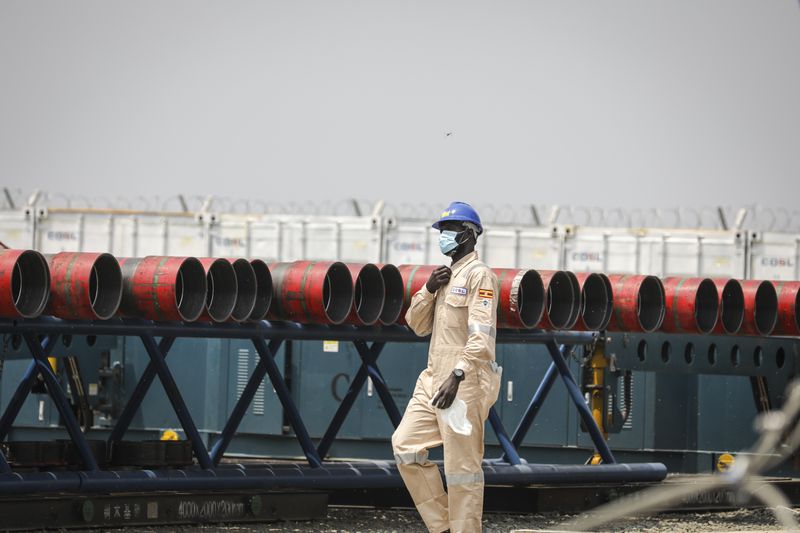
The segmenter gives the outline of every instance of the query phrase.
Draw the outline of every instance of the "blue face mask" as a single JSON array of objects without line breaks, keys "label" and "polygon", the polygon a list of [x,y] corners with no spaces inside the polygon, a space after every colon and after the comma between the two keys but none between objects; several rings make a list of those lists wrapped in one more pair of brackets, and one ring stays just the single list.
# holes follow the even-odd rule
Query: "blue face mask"
[{"label": "blue face mask", "polygon": [[440,232],[439,240],[439,244],[440,250],[444,255],[449,256],[457,249],[460,244],[456,239],[459,234],[459,232],[444,230]]}]

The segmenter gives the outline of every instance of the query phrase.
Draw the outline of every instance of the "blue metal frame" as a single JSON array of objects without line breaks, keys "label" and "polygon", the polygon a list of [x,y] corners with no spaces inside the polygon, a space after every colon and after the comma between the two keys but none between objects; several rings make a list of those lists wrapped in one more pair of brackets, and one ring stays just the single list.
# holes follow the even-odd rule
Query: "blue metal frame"
[{"label": "blue metal frame", "polygon": [[[402,416],[377,365],[377,360],[386,342],[427,342],[404,327],[307,326],[291,323],[203,324],[152,323],[147,321],[117,319],[101,322],[66,321],[48,317],[32,320],[0,320],[0,332],[22,334],[34,359],[24,375],[0,420],[0,441],[6,437],[37,376],[41,376],[89,473],[97,472],[99,477],[84,477],[80,485],[123,487],[130,488],[150,483],[137,475],[100,472],[65,395],[49,365],[46,354],[52,350],[59,335],[71,334],[139,336],[150,360],[109,437],[109,444],[120,442],[155,378],[159,379],[193,449],[201,470],[211,476],[191,476],[197,481],[206,482],[224,472],[237,476],[237,472],[218,466],[264,378],[268,376],[288,420],[312,470],[331,469],[323,461],[367,379],[371,379],[394,427],[399,424]],[[250,339],[260,359],[211,451],[207,450],[166,362],[167,355],[177,337],[233,338]],[[361,359],[361,366],[321,440],[314,445],[273,356],[284,340],[323,340],[352,341]],[[489,421],[504,451],[503,460],[513,468],[526,468],[517,450],[555,379],[556,374],[560,375],[603,460],[610,465],[615,462],[564,359],[572,345],[591,342],[596,334],[584,332],[546,332],[531,330],[500,330],[498,343],[534,343],[546,345],[553,361],[513,436],[509,437],[496,411],[490,410]],[[11,473],[6,458],[0,453],[0,480]],[[643,465],[643,475],[651,477],[661,475],[662,468]],[[153,487],[176,484],[156,474],[151,480]],[[37,342],[36,335],[47,334],[43,343]],[[32,478],[25,481],[39,487],[37,479]],[[54,478],[48,480],[48,487],[58,485]],[[63,483],[72,483],[70,476],[64,475]],[[268,475],[274,480],[281,476],[273,472]],[[494,462],[489,468],[499,468],[501,464]],[[513,476],[526,476],[515,469]],[[260,479],[263,474],[249,474]],[[556,343],[566,344],[560,350]]]}]

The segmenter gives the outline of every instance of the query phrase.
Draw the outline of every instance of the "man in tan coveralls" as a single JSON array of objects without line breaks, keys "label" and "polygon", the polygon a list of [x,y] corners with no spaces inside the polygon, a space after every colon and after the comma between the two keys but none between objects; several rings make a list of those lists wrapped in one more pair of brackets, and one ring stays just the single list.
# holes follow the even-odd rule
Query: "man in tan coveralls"
[{"label": "man in tan coveralls", "polygon": [[[419,336],[431,335],[427,368],[421,373],[403,418],[392,438],[392,444],[399,471],[429,532],[480,532],[483,503],[483,486],[484,424],[491,406],[496,401],[500,385],[500,373],[495,361],[496,303],[499,293],[496,276],[478,257],[474,247],[483,227],[477,214],[469,204],[454,201],[433,226],[441,231],[440,250],[453,259],[450,267],[441,266],[432,273],[425,286],[413,296],[406,318],[411,329]],[[441,410],[450,407],[456,397],[466,403],[468,420],[473,427],[470,436],[457,433],[442,419]],[[428,460],[428,448],[444,446],[444,466],[448,492],[444,489],[438,467]]]}]

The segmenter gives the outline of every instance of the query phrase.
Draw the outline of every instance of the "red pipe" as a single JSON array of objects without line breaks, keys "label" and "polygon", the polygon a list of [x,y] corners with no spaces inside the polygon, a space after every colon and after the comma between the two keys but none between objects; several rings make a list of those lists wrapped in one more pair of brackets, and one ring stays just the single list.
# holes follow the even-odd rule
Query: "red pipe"
[{"label": "red pipe", "polygon": [[254,307],[256,298],[256,279],[255,272],[249,260],[242,258],[231,258],[229,261],[233,267],[237,282],[236,301],[234,308],[231,314],[230,320],[237,322],[242,322],[249,319]]},{"label": "red pipe", "polygon": [[257,259],[252,259],[250,263],[254,271],[256,282],[256,295],[253,309],[249,318],[255,321],[263,320],[267,316],[271,303],[273,295],[273,286],[272,277],[268,266],[263,260]]},{"label": "red pipe", "polygon": [[498,279],[498,283],[500,287],[498,305],[497,328],[531,328],[539,324],[543,317],[546,299],[545,290],[541,275],[535,270],[498,268],[493,270]]},{"label": "red pipe", "polygon": [[740,281],[733,279],[713,279],[716,288],[719,296],[719,316],[716,324],[712,331],[713,334],[723,334],[732,335],[738,333],[743,325],[744,317],[744,294]]},{"label": "red pipe", "polygon": [[218,322],[224,322],[230,319],[236,305],[238,285],[235,271],[233,265],[227,259],[213,258],[198,258],[206,273],[207,289],[205,307],[200,319]]},{"label": "red pipe", "polygon": [[382,312],[385,295],[385,287],[380,269],[374,264],[346,264],[353,281],[353,302],[350,312],[345,320],[346,323],[360,325],[371,325],[377,322]]},{"label": "red pipe", "polygon": [[744,321],[740,333],[748,335],[768,335],[776,328],[778,316],[778,299],[775,287],[770,281],[754,280],[745,280],[740,282],[744,293]]},{"label": "red pipe", "polygon": [[340,324],[347,318],[353,303],[353,281],[348,267],[340,262],[295,261],[291,263],[277,263],[269,264],[273,279],[274,295],[269,316],[275,319],[286,320],[302,323],[333,324]]},{"label": "red pipe", "polygon": [[700,278],[668,277],[662,280],[665,292],[665,317],[661,329],[669,333],[710,333],[715,327],[719,313],[720,298],[715,285],[713,281],[707,278]]},{"label": "red pipe", "polygon": [[614,319],[609,323],[608,331],[651,332],[656,330],[661,326],[665,315],[665,296],[663,284],[657,277],[640,275],[610,275],[609,279],[612,285],[614,306]]},{"label": "red pipe", "polygon": [[115,315],[120,305],[122,297],[122,278],[120,266],[116,258],[110,254],[102,253],[63,252],[47,256],[51,277],[50,299],[48,307],[48,314],[67,319],[96,319],[105,320]]},{"label": "red pipe", "polygon": [[583,331],[598,331],[606,329],[613,315],[613,291],[607,275],[599,273],[575,273],[581,292],[582,312],[576,324],[572,329]]},{"label": "red pipe", "polygon": [[379,318],[381,324],[388,325],[396,323],[399,319],[403,308],[403,301],[404,287],[402,275],[397,267],[391,264],[381,264],[379,265],[385,288],[383,309]]},{"label": "red pipe", "polygon": [[581,304],[581,298],[577,278],[574,274],[563,271],[541,270],[539,272],[547,295],[545,312],[538,326],[542,329],[568,329],[572,327],[580,314]]},{"label": "red pipe", "polygon": [[46,259],[38,251],[0,248],[0,316],[10,318],[33,318],[39,316],[46,308],[51,284],[49,268]]},{"label": "red pipe", "polygon": [[412,297],[426,284],[431,274],[440,265],[399,265],[398,270],[400,271],[403,282],[404,292],[403,307],[400,315],[397,321],[398,324],[407,324],[405,317],[407,311],[410,305]]},{"label": "red pipe", "polygon": [[782,335],[800,336],[800,281],[795,281],[783,282],[772,282],[777,284],[776,289],[778,293],[778,324],[773,334]]},{"label": "red pipe", "polygon": [[121,258],[120,262],[123,281],[123,292],[120,313],[125,316],[138,317],[156,321],[195,321],[200,317],[205,305],[207,289],[206,275],[203,266],[196,258],[187,257],[148,256],[143,258]]}]

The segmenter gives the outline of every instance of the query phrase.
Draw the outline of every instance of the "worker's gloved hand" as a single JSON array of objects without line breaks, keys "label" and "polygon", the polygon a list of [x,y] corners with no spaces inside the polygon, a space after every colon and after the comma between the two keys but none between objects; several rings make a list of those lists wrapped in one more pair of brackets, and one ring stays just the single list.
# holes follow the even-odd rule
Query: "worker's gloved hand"
[{"label": "worker's gloved hand", "polygon": [[449,282],[451,275],[451,270],[449,267],[442,265],[434,270],[431,274],[426,284],[427,289],[430,293],[434,293],[442,286]]},{"label": "worker's gloved hand", "polygon": [[460,380],[451,374],[449,378],[442,385],[432,401],[433,406],[442,409],[446,409],[451,406],[456,397],[460,382]]}]

